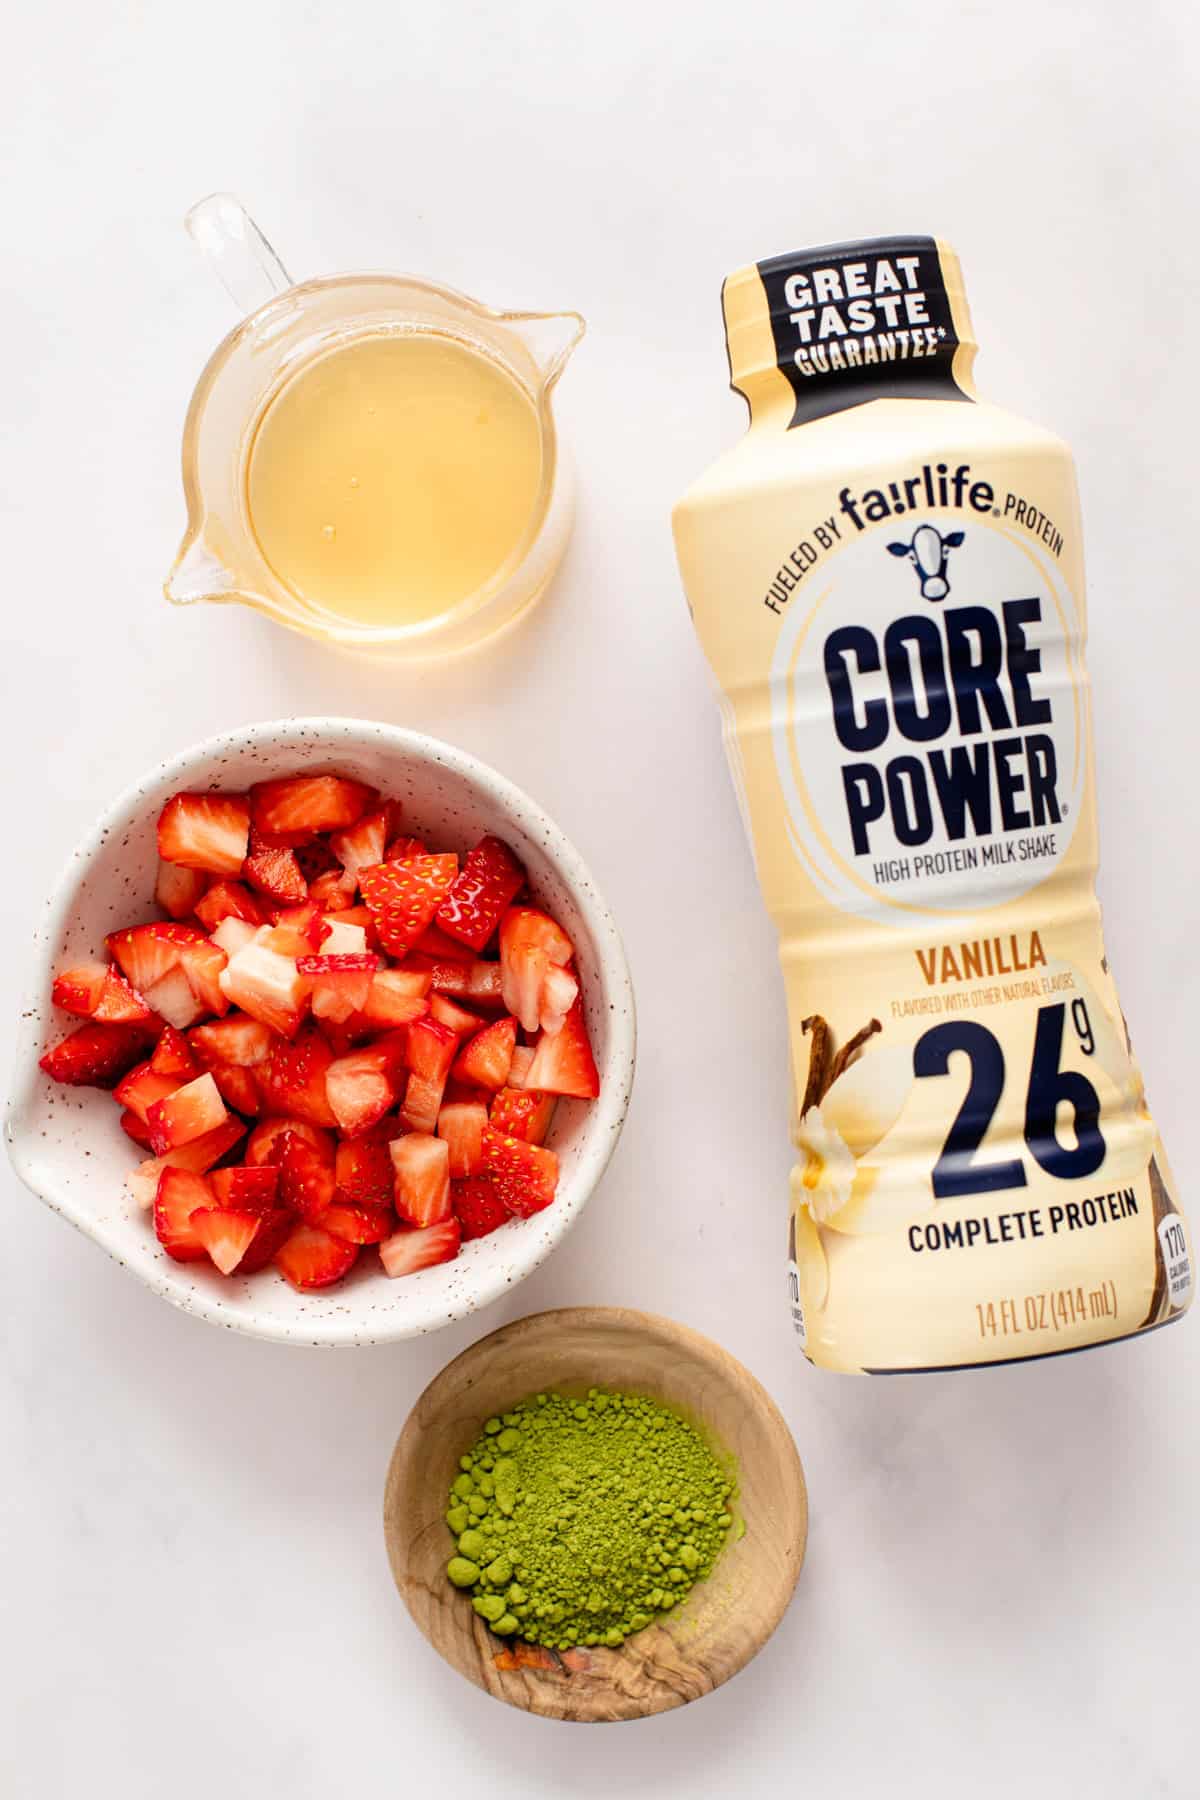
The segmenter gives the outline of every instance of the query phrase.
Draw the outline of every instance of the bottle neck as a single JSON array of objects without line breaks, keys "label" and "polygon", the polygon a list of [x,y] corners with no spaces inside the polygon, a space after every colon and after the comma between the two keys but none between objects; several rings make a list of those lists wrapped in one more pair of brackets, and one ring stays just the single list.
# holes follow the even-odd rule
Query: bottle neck
[{"label": "bottle neck", "polygon": [[725,279],[722,295],[732,386],[748,401],[754,426],[768,421],[787,429],[880,398],[973,401],[972,367],[976,348],[957,258],[949,246],[934,238],[913,236],[859,241],[779,256],[742,269]]}]

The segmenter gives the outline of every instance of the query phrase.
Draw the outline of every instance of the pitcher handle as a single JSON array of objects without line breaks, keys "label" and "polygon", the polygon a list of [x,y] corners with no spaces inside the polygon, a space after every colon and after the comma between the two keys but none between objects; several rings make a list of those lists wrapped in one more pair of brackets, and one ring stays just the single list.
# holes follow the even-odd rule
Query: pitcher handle
[{"label": "pitcher handle", "polygon": [[247,315],[293,285],[292,279],[268,240],[235,196],[225,192],[212,194],[195,204],[185,216],[184,225],[241,312]]}]

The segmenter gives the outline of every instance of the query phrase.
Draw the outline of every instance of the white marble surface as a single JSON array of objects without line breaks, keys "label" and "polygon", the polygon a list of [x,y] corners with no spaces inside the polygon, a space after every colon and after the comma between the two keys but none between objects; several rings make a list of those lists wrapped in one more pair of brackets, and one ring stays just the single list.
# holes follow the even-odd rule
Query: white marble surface
[{"label": "white marble surface", "polygon": [[[639,990],[643,1053],[633,1111],[609,1179],[565,1249],[490,1317],[411,1346],[328,1357],[238,1340],[172,1312],[0,1174],[4,1189],[1,1788],[23,1800],[270,1794],[301,1800],[475,1791],[495,1796],[913,1796],[1190,1796],[1199,1469],[1194,1423],[1200,1324],[1096,1355],[977,1376],[860,1382],[816,1374],[796,1354],[784,1305],[781,1252],[786,1150],[782,998],[670,549],[670,501],[742,424],[726,381],[716,295],[725,270],[784,247],[888,230],[938,230],[960,249],[979,330],[983,389],[1065,432],[1079,452],[1089,542],[1109,945],[1176,1171],[1196,1203],[1194,671],[1195,419],[1195,19],[1169,3],[878,6],[510,5],[125,4],[25,6],[6,27],[4,366],[4,1017],[18,1010],[29,919],[68,848],[111,794],[165,752],[237,721],[305,711],[375,715],[443,734],[499,764],[543,800],[590,859],[623,924]],[[578,531],[554,599],[507,654],[419,677],[334,658],[234,610],[171,613],[157,595],[181,522],[176,443],[192,379],[231,316],[177,223],[188,202],[219,185],[239,189],[297,274],[368,265],[425,271],[498,303],[581,307],[592,331],[562,385],[560,415],[582,476]],[[797,1602],[758,1663],[723,1691],[676,1715],[587,1737],[509,1713],[462,1683],[423,1645],[390,1587],[378,1523],[390,1445],[423,1382],[485,1326],[549,1304],[587,1300],[657,1308],[718,1336],[769,1385],[792,1424],[811,1478],[814,1530]]]}]

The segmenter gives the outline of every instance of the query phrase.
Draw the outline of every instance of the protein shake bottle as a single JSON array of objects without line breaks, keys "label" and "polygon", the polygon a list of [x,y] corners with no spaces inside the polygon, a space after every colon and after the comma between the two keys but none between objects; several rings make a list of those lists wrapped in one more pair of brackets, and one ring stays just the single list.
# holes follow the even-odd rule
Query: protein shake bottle
[{"label": "protein shake bottle", "polygon": [[698,633],[717,680],[727,749],[765,900],[778,928],[790,1019],[795,1103],[790,1249],[791,1310],[807,1355],[823,1368],[878,1373],[950,1368],[1042,1356],[1133,1335],[1180,1316],[1192,1298],[1192,1250],[1107,964],[1094,885],[1097,857],[1080,518],[1072,455],[1057,437],[976,398],[971,372],[975,349],[957,261],[946,244],[915,236],[845,244],[775,258],[732,274],[722,290],[732,384],[750,404],[750,430],[684,497],[673,516],[678,556]]}]

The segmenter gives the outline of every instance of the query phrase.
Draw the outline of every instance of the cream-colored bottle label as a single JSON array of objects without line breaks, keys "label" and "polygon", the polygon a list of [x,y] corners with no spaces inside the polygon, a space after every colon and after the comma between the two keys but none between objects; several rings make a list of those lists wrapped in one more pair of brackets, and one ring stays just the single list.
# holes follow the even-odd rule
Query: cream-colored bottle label
[{"label": "cream-colored bottle label", "polygon": [[[1105,958],[1094,886],[1096,848],[1081,546],[1071,458],[1054,438],[962,395],[839,402],[804,420],[803,367],[772,387],[782,328],[766,332],[767,288],[740,277],[729,337],[762,357],[737,384],[754,392],[755,422],[743,445],[696,485],[675,513],[679,556],[697,627],[722,691],[726,739],[765,898],[779,928],[792,1031],[796,1112],[789,1278],[793,1318],[810,1359],[828,1368],[885,1372],[1034,1357],[1125,1336],[1174,1316],[1191,1300],[1192,1254]],[[955,267],[943,249],[941,267],[962,342],[970,337]],[[844,273],[817,282],[835,296]]]}]

